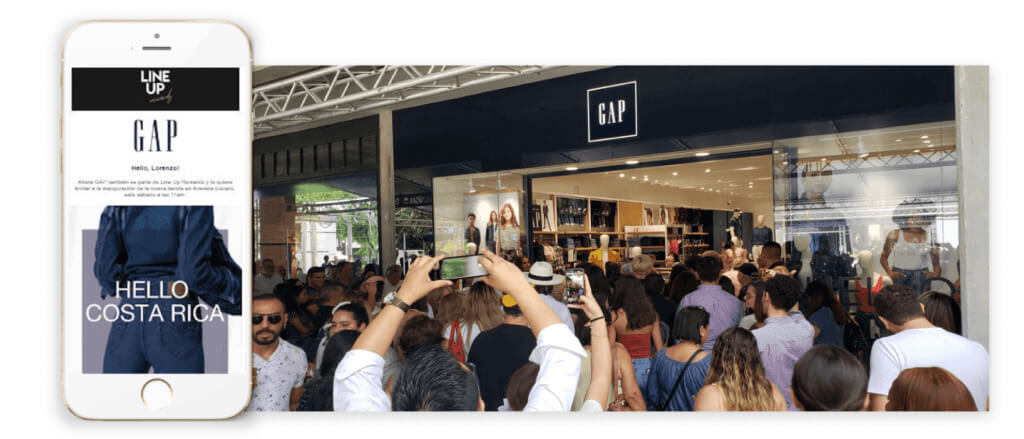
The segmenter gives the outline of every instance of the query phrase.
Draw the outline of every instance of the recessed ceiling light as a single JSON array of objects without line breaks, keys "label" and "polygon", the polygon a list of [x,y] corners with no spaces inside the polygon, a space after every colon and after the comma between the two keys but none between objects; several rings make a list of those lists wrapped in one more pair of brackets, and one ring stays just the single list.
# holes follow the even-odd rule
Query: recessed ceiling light
[{"label": "recessed ceiling light", "polygon": [[565,169],[568,171],[575,171],[579,169],[576,167],[566,167]]},{"label": "recessed ceiling light", "polygon": [[704,187],[700,187],[700,190],[705,190],[705,188]]},{"label": "recessed ceiling light", "polygon": [[636,176],[631,176],[631,179],[634,180],[636,179]]},{"label": "recessed ceiling light", "polygon": [[656,183],[658,183],[660,181],[656,179],[656,180],[653,181]]},{"label": "recessed ceiling light", "polygon": [[678,174],[678,172],[673,172],[672,174],[673,176],[677,176]]},{"label": "recessed ceiling light", "polygon": [[896,139],[896,142],[902,142],[902,139]]},{"label": "recessed ceiling light", "polygon": [[925,140],[924,142],[925,144],[929,144],[932,142],[929,140]]},{"label": "recessed ceiling light", "polygon": [[695,154],[695,156],[700,157],[705,157],[710,155],[710,153],[708,152],[699,152]]},{"label": "recessed ceiling light", "polygon": [[866,158],[870,155],[868,153],[864,153],[859,156],[859,158],[864,159],[862,158]]},{"label": "recessed ceiling light", "polygon": [[775,150],[774,153],[777,154],[781,153],[783,151],[779,150]]},{"label": "recessed ceiling light", "polygon": [[715,191],[718,193],[722,192],[721,191],[720,189]]},{"label": "recessed ceiling light", "polygon": [[913,150],[914,153],[918,153],[922,150],[918,149]]},{"label": "recessed ceiling light", "polygon": [[788,165],[788,163],[789,162],[786,161],[782,162],[782,165]]},{"label": "recessed ceiling light", "polygon": [[625,174],[624,173],[620,173],[619,176],[620,178],[624,178],[625,176]]},{"label": "recessed ceiling light", "polygon": [[827,159],[825,158],[821,158],[822,163],[823,162],[827,161]]},{"label": "recessed ceiling light", "polygon": [[926,135],[923,135],[919,138],[923,139],[927,139],[930,137]]},{"label": "recessed ceiling light", "polygon": [[705,168],[705,173],[710,173],[711,171],[708,167],[706,170]]},{"label": "recessed ceiling light", "polygon": [[718,179],[717,182],[720,183],[723,181],[720,179]]},{"label": "recessed ceiling light", "polygon": [[625,162],[625,164],[630,165],[634,165],[639,163],[639,161],[637,160],[629,160]]}]

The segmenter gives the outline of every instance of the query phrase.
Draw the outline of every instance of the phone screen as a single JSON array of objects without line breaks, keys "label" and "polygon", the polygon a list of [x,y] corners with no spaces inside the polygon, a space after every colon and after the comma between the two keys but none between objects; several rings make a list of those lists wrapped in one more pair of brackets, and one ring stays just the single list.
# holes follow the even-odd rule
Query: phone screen
[{"label": "phone screen", "polygon": [[229,374],[229,345],[229,325],[234,333],[244,330],[240,316],[250,275],[251,194],[250,131],[246,87],[252,87],[240,67],[168,67],[157,64],[126,67],[70,66],[70,107],[64,128],[65,220],[69,279],[64,293],[81,301],[72,322],[80,322],[82,374],[174,373],[189,374]]},{"label": "phone screen", "polygon": [[450,280],[474,277],[486,276],[488,273],[478,262],[482,255],[465,256],[449,257],[441,260],[440,265],[441,279],[446,280]]},{"label": "phone screen", "polygon": [[580,296],[584,294],[584,280],[585,272],[581,269],[572,269],[567,271],[566,276],[567,280],[565,294],[566,302],[577,302]]}]

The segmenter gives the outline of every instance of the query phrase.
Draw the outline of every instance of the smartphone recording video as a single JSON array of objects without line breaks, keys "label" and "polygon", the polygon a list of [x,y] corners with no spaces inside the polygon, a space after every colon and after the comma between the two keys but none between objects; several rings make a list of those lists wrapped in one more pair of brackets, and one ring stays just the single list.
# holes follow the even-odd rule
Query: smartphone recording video
[{"label": "smartphone recording video", "polygon": [[565,294],[566,302],[572,303],[579,301],[579,297],[584,294],[584,278],[585,272],[581,269],[572,269],[567,271],[566,275],[567,279]]},{"label": "smartphone recording video", "polygon": [[441,280],[455,280],[459,279],[485,276],[489,273],[479,264],[479,259],[483,257],[482,255],[469,255],[465,256],[447,257],[441,260],[440,265]]}]

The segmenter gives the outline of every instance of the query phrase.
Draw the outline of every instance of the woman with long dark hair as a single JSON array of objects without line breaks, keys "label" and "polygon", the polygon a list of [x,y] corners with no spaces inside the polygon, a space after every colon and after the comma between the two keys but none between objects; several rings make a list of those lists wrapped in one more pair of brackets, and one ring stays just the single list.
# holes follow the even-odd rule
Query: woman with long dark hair
[{"label": "woman with long dark hair", "polygon": [[924,310],[925,316],[929,322],[936,326],[958,335],[962,335],[961,311],[959,305],[952,297],[945,294],[933,291],[929,291],[919,296],[919,300],[924,306]]},{"label": "woman with long dark hair", "polygon": [[673,336],[680,341],[676,345],[660,350],[654,358],[645,393],[648,400],[660,411],[692,411],[695,397],[703,385],[710,365],[710,353],[701,349],[709,334],[708,327],[711,315],[701,307],[688,306],[681,309],[675,318]]},{"label": "woman with long dark hair", "polygon": [[830,286],[822,281],[812,281],[805,290],[805,294],[808,306],[804,313],[807,319],[815,327],[814,345],[825,344],[843,347],[843,327],[849,319],[847,312]]},{"label": "woman with long dark hair", "polygon": [[716,340],[711,356],[711,362],[704,386],[697,394],[694,405],[694,411],[786,411],[786,401],[780,391],[766,376],[755,337],[750,331],[737,327],[730,327],[722,332]]},{"label": "woman with long dark hair", "polygon": [[343,330],[330,337],[325,348],[322,362],[319,371],[319,378],[306,384],[302,396],[295,411],[333,411],[333,401],[334,373],[338,365],[359,336],[360,332],[353,330]]},{"label": "woman with long dark hair", "polygon": [[485,244],[488,250],[496,254],[496,244],[498,237],[499,218],[497,212],[491,210],[486,227],[485,236]]},{"label": "woman with long dark hair", "polygon": [[673,269],[674,280],[670,281],[668,299],[679,304],[684,297],[694,291],[700,286],[700,282],[696,275],[684,266],[676,275],[676,268],[681,267],[676,265]]},{"label": "woman with long dark hair", "polygon": [[867,393],[867,373],[857,358],[843,348],[829,345],[818,345],[806,352],[795,364],[793,374],[791,391],[794,405],[804,411],[862,411],[866,409],[869,401]]},{"label": "woman with long dark hair", "polygon": [[764,282],[760,281],[756,281],[746,284],[741,291],[741,297],[745,302],[746,308],[752,311],[743,317],[738,326],[750,330],[763,326],[766,316],[762,306],[763,301],[762,298],[764,294],[766,286]]},{"label": "woman with long dark hair", "polygon": [[[656,351],[661,350],[662,342],[659,320],[653,305],[647,297],[642,283],[634,277],[630,276],[620,278],[610,299],[609,309],[618,342],[625,346],[632,360],[636,380],[640,389],[645,389],[651,366],[651,352],[652,341]],[[653,408],[648,400],[648,409]]]}]

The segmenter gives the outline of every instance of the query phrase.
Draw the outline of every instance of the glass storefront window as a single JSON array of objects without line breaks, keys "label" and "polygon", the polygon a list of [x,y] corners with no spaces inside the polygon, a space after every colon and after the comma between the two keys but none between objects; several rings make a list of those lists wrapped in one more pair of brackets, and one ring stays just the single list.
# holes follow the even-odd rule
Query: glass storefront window
[{"label": "glass storefront window", "polygon": [[823,281],[839,292],[843,302],[860,311],[873,311],[867,288],[874,292],[891,283],[911,286],[918,292],[934,290],[952,295],[959,284],[958,245],[957,153],[953,121],[946,121],[777,140],[773,141],[775,234],[788,259],[788,269],[797,271],[800,281]]},{"label": "glass storefront window", "polygon": [[433,183],[434,201],[434,221],[436,253],[451,256],[477,253],[485,248],[497,252],[510,261],[526,253],[525,240],[527,215],[523,211],[525,200],[522,175],[506,172],[463,175],[452,177],[435,178]]}]

